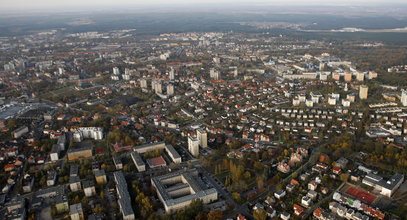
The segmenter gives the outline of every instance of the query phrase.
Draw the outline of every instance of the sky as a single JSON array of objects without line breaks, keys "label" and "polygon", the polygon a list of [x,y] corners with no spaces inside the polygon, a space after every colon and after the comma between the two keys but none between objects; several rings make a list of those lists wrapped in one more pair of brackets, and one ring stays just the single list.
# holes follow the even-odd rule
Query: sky
[{"label": "sky", "polygon": [[331,6],[341,5],[352,6],[375,5],[387,5],[403,3],[406,4],[406,0],[0,0],[0,8],[4,10],[9,9],[22,10],[31,9],[62,8],[67,7],[71,8],[80,7],[107,7],[111,6],[120,7],[133,6],[138,7],[147,6],[172,5],[188,5],[188,6],[196,4],[226,4],[230,3],[237,4],[256,4],[279,5],[318,5]]}]

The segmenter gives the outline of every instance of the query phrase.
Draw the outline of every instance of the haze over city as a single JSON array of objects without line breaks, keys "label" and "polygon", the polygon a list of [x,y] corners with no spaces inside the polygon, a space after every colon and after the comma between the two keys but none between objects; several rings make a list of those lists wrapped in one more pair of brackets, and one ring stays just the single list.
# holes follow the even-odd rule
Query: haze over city
[{"label": "haze over city", "polygon": [[21,220],[86,220],[118,219],[131,220],[331,220],[407,219],[407,62],[407,3],[403,0],[254,0],[156,0],[142,1],[120,0],[0,0],[0,219]]}]

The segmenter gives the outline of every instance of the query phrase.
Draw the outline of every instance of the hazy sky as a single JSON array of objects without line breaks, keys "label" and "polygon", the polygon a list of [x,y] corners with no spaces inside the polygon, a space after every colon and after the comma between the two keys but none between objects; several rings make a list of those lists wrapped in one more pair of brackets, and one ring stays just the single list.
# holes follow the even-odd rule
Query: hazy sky
[{"label": "hazy sky", "polygon": [[195,3],[204,4],[238,3],[243,4],[253,4],[282,5],[334,5],[352,5],[359,6],[376,4],[381,4],[388,5],[400,3],[406,3],[406,0],[0,0],[0,9],[19,9],[21,10],[34,8],[38,9],[41,8],[45,9],[46,8],[81,7],[85,6],[87,7],[92,6],[97,7],[114,6],[118,7],[123,6],[155,6],[164,4],[167,5],[171,4],[184,5],[191,5]]}]

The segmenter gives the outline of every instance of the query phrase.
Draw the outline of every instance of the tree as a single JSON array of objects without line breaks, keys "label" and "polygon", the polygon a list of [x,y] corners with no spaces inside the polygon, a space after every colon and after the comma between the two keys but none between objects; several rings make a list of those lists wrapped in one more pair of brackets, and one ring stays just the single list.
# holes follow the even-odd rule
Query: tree
[{"label": "tree", "polygon": [[218,210],[212,210],[214,211],[210,211],[207,216],[207,220],[221,220],[223,218],[223,214],[222,211]]},{"label": "tree", "polygon": [[340,174],[340,177],[341,181],[346,182],[348,181],[349,175],[345,173],[341,173],[343,174]]},{"label": "tree", "polygon": [[51,214],[52,216],[56,216],[58,213],[58,212],[55,206],[54,205],[51,209]]},{"label": "tree", "polygon": [[252,176],[249,171],[248,171],[244,172],[244,173],[243,177],[247,180],[251,178]]},{"label": "tree", "polygon": [[266,220],[267,218],[267,214],[265,210],[263,209],[256,209],[253,214],[253,217],[257,220]]},{"label": "tree", "polygon": [[234,191],[231,195],[232,199],[239,203],[243,202],[242,201],[241,195],[239,193],[235,192]]}]

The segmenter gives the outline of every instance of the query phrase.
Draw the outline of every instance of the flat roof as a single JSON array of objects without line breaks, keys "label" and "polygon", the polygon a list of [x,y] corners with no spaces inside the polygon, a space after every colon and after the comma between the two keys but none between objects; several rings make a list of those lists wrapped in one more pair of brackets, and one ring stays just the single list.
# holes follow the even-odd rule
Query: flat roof
[{"label": "flat roof", "polygon": [[147,160],[148,165],[153,168],[154,167],[163,166],[167,165],[166,162],[162,156],[157,157],[153,158]]},{"label": "flat roof", "polygon": [[[181,170],[163,175],[162,176],[154,177],[151,180],[153,184],[156,188],[158,193],[160,194],[164,201],[163,202],[165,206],[172,206],[188,201],[201,198],[211,194],[217,194],[217,190],[213,187],[209,188],[206,185],[198,176],[198,171],[195,169],[190,169],[188,170]],[[182,188],[187,187],[183,184],[189,185],[187,186],[191,188],[191,194],[174,199],[170,195],[169,197],[169,192],[177,188]],[[177,182],[184,183],[182,184],[167,188],[166,183],[165,185],[166,180],[173,180],[179,176],[179,181],[175,181]]]}]

